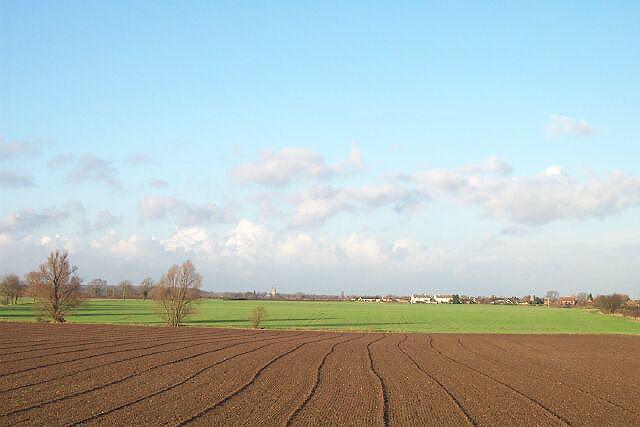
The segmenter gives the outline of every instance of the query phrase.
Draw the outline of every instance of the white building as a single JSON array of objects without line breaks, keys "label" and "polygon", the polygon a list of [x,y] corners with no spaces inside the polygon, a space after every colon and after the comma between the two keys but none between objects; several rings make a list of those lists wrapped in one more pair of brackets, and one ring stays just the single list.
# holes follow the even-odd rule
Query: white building
[{"label": "white building", "polygon": [[411,296],[410,303],[413,304],[419,303],[430,304],[435,304],[437,303],[435,299],[432,296],[425,294],[421,296],[413,294]]},{"label": "white building", "polygon": [[448,304],[453,302],[453,296],[451,295],[434,295],[434,300],[435,298],[436,303],[441,304]]}]

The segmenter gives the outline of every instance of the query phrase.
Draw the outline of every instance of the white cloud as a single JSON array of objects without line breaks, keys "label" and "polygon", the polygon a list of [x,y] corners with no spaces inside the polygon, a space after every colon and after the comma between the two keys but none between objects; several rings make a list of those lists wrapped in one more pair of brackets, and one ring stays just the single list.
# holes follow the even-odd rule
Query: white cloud
[{"label": "white cloud", "polygon": [[75,156],[68,154],[60,154],[62,155],[57,155],[53,157],[48,161],[48,165],[53,168],[60,168],[64,167],[69,166],[75,161]]},{"label": "white cloud", "polygon": [[37,155],[39,152],[41,143],[31,143],[15,141],[9,142],[4,140],[0,137],[0,161],[5,161],[14,159],[22,157],[31,157]]},{"label": "white cloud", "polygon": [[20,188],[29,187],[34,185],[32,177],[27,175],[7,170],[0,170],[0,187],[11,188]]},{"label": "white cloud", "polygon": [[336,245],[325,240],[316,238],[310,234],[302,233],[284,236],[277,244],[273,254],[281,264],[288,265],[310,265],[322,267],[331,268],[336,265]]},{"label": "white cloud", "polygon": [[567,175],[564,171],[562,167],[558,166],[550,166],[545,169],[544,174],[545,176],[553,178],[554,177],[566,177]]},{"label": "white cloud", "polygon": [[100,230],[106,228],[111,227],[117,224],[122,221],[122,217],[112,214],[109,210],[105,209],[106,210],[101,210],[98,214],[96,219],[89,229],[94,230]]},{"label": "white cloud", "polygon": [[273,234],[262,225],[243,219],[230,232],[224,244],[226,254],[233,257],[248,261],[255,261],[270,256],[272,248],[272,242]]},{"label": "white cloud", "polygon": [[242,165],[234,169],[233,175],[242,182],[251,182],[276,186],[286,185],[294,180],[326,179],[339,174],[349,173],[360,170],[364,167],[363,156],[359,149],[353,148],[347,158],[332,165],[327,164],[324,158],[311,149],[306,148],[290,147],[277,152],[269,151],[262,152],[258,162]]},{"label": "white cloud", "polygon": [[406,209],[408,203],[415,203],[411,198],[413,194],[389,184],[371,186],[349,187],[340,190],[329,186],[323,187],[317,187],[297,195],[294,199],[296,207],[292,223],[293,227],[306,227],[319,224],[341,211],[358,212],[364,209],[373,209],[384,206],[395,205],[397,210]]},{"label": "white cloud", "polygon": [[363,236],[356,234],[352,234],[340,241],[338,246],[340,253],[344,255],[348,262],[354,262],[375,265],[380,265],[389,259],[390,249],[389,245],[380,239],[373,237]]},{"label": "white cloud", "polygon": [[47,235],[43,236],[37,240],[37,244],[50,251],[57,249],[63,249],[69,252],[74,252],[80,249],[84,245],[81,239],[77,237],[56,234],[51,236]]},{"label": "white cloud", "polygon": [[153,179],[149,180],[149,185],[158,188],[167,188],[169,185],[168,181],[161,179]]},{"label": "white cloud", "polygon": [[[117,177],[117,171],[111,162],[93,155],[85,155],[74,161],[74,165],[68,175],[68,179],[72,182],[77,183],[84,183],[88,181],[102,183],[113,189],[119,190],[123,188],[122,182]],[[61,159],[55,161],[58,161],[63,163],[68,162],[69,158]]]},{"label": "white cloud", "polygon": [[93,240],[90,245],[93,250],[101,253],[105,253],[118,259],[126,260],[130,260],[143,257],[148,257],[156,253],[157,245],[151,240],[145,238],[138,234],[134,234],[124,237],[119,236],[113,229],[98,238]]},{"label": "white cloud", "polygon": [[153,160],[151,156],[145,153],[137,153],[129,156],[126,161],[130,164],[139,166],[142,165],[148,165],[153,163]]},{"label": "white cloud", "polygon": [[178,217],[178,223],[183,226],[190,225],[197,225],[218,222],[227,222],[231,221],[233,216],[229,208],[222,208],[212,203],[200,204],[190,203],[184,200],[167,196],[147,196],[140,200],[138,204],[139,212],[143,220],[156,220],[171,217]]},{"label": "white cloud", "polygon": [[551,166],[542,173],[523,177],[498,177],[466,172],[465,170],[434,170],[414,174],[417,189],[423,193],[433,196],[442,193],[466,204],[478,205],[488,216],[506,219],[512,222],[530,225],[540,225],[559,220],[573,219],[600,218],[619,212],[625,208],[640,205],[640,178],[615,171],[606,178],[592,179],[583,183],[571,177],[559,166]]},{"label": "white cloud", "polygon": [[29,233],[41,228],[47,227],[58,226],[73,216],[84,212],[84,207],[79,202],[69,202],[61,208],[53,207],[46,207],[38,210],[32,209],[24,209],[7,214],[0,219],[0,233]]},{"label": "white cloud", "polygon": [[365,167],[363,154],[361,150],[355,147],[351,149],[351,150],[347,158],[339,161],[336,164],[329,168],[331,173],[347,173],[356,172],[361,170]]},{"label": "white cloud", "polygon": [[202,256],[210,262],[224,262],[232,264],[245,263],[257,263],[268,260],[272,260],[274,255],[274,244],[273,240],[274,234],[262,225],[248,220],[242,219],[232,228],[223,235],[212,234],[205,226],[190,226],[182,227],[178,226],[170,237],[159,241],[165,250],[171,252],[182,252]]},{"label": "white cloud", "polygon": [[581,120],[558,114],[551,114],[549,117],[549,121],[546,128],[548,133],[557,136],[565,135],[586,136],[592,135],[597,131],[588,123],[582,119]]},{"label": "white cloud", "polygon": [[510,175],[513,171],[513,167],[505,161],[495,156],[487,157],[484,162],[478,165],[476,164],[467,165],[462,168],[463,171],[470,174],[485,174],[506,175]]},{"label": "white cloud", "polygon": [[194,226],[190,227],[177,227],[172,235],[168,238],[160,242],[165,250],[170,252],[181,251],[188,253],[193,253],[203,255],[209,260],[215,259],[219,254],[220,250],[218,240],[209,235],[208,231],[205,227],[199,226]]},{"label": "white cloud", "polygon": [[171,236],[159,242],[165,251],[180,253],[218,265],[231,266],[236,269],[255,268],[257,272],[262,271],[269,266],[278,266],[295,269],[303,265],[312,268],[326,268],[328,272],[336,269],[363,266],[376,270],[398,270],[407,269],[414,271],[438,268],[450,255],[445,250],[428,250],[416,240],[407,238],[389,241],[376,237],[353,233],[332,241],[305,233],[275,232],[258,223],[243,219],[232,228],[222,235],[213,234],[204,227],[177,227]]}]

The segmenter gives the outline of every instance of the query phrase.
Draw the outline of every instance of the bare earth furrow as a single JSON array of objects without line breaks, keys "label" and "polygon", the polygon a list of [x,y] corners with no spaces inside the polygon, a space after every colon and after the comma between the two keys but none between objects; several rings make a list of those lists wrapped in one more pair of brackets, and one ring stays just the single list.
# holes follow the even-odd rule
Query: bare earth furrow
[{"label": "bare earth furrow", "polygon": [[298,413],[295,419],[295,425],[354,425],[383,426],[384,409],[379,396],[379,381],[370,368],[367,346],[371,341],[379,339],[382,335],[376,334],[366,334],[362,337],[354,340],[344,345],[337,346],[332,356],[327,358],[322,372],[321,379],[312,397]]},{"label": "bare earth furrow", "polygon": [[[99,352],[79,357],[68,359],[59,360],[54,362],[44,363],[27,367],[25,368],[7,372],[0,374],[0,379],[8,376],[20,374],[27,372],[45,368],[50,368],[52,367],[70,363],[80,361],[126,352],[137,350],[145,350],[158,347],[170,343],[170,341],[166,341],[160,343],[139,347],[114,350],[113,351]],[[102,348],[114,348],[111,346],[106,346]],[[135,342],[129,345],[137,345]],[[193,341],[193,338],[188,340]],[[20,360],[15,362],[21,362]]]},{"label": "bare earth furrow", "polygon": [[350,333],[200,328],[176,328],[71,324],[59,325],[0,322],[0,425],[94,426],[205,425],[245,426],[250,425],[300,426],[305,425],[430,426],[555,425],[640,425],[640,386],[640,337],[596,335],[491,335]]},{"label": "bare earth furrow", "polygon": [[[627,416],[632,416],[637,419],[638,414],[632,409],[619,404],[586,388],[578,383],[569,376],[562,376],[560,381],[557,376],[558,369],[556,366],[553,370],[548,367],[537,363],[529,365],[536,371],[539,380],[543,380],[547,384],[554,383],[558,386],[568,388],[566,395],[573,395],[575,399],[582,400],[578,395],[584,395],[584,398],[597,400],[602,404],[612,406],[627,413]],[[488,356],[463,344],[462,340],[458,338],[457,343],[465,352],[470,353],[475,357],[479,358],[501,368],[505,368],[511,371],[517,371],[522,369],[522,363],[518,361],[509,361],[502,358]],[[592,383],[586,384],[595,392],[598,388],[598,384]]]},{"label": "bare earth furrow", "polygon": [[469,411],[464,406],[461,402],[444,383],[440,381],[433,375],[425,369],[422,366],[415,358],[404,349],[402,348],[402,344],[405,342],[407,337],[405,335],[404,339],[397,343],[397,348],[417,369],[431,381],[438,385],[440,388],[457,407],[464,416],[468,422],[470,424],[474,426],[478,425],[477,421]]},{"label": "bare earth furrow", "polygon": [[188,419],[183,421],[178,425],[186,425],[192,423],[205,416],[210,412],[225,405],[229,401],[244,391],[257,381],[257,380],[267,368],[282,358],[296,351],[307,344],[336,338],[333,336],[328,336],[312,341],[306,341],[274,357],[259,368],[249,380],[240,387],[216,403],[205,408]]},{"label": "bare earth furrow", "polygon": [[383,424],[388,427],[389,423],[389,405],[388,392],[384,381],[374,361],[371,350],[371,346],[387,337],[385,335],[372,341],[367,344],[367,352],[369,360],[369,367],[373,373],[378,379],[379,385],[380,395],[383,405]]},{"label": "bare earth furrow", "polygon": [[[223,341],[238,339],[238,336],[229,336],[225,335],[214,339],[199,339],[194,344],[194,340],[186,340],[191,344],[184,346],[148,352],[146,350],[159,347],[163,347],[178,344],[185,342],[181,340],[174,340],[176,341],[125,351],[130,352],[144,351],[144,353],[130,357],[126,357],[122,359],[118,359],[88,367],[72,371],[65,370],[64,374],[48,378],[38,381],[14,386],[6,389],[0,390],[0,394],[14,391],[43,384],[49,384],[55,381],[67,379],[81,373],[86,373],[100,369],[103,369],[118,364],[131,362],[139,359],[148,358],[152,356],[176,352],[189,349],[207,344]],[[248,334],[246,337],[252,336],[257,334]]]},{"label": "bare earth furrow", "polygon": [[333,354],[337,346],[348,343],[362,336],[355,336],[357,337],[352,337],[344,341],[337,342],[331,345],[329,349],[323,356],[316,369],[315,381],[306,395],[304,399],[292,413],[288,417],[285,424],[286,426],[290,426],[294,424],[294,421],[297,416],[304,408],[313,397],[322,380],[322,376],[328,357]]},{"label": "bare earth furrow", "polygon": [[[32,356],[22,357],[18,357],[14,359],[5,359],[1,356],[16,356],[27,353],[42,352],[53,350],[57,350],[65,348],[70,348],[87,345],[92,347],[97,346],[103,348],[112,347],[108,344],[120,345],[127,342],[149,342],[175,339],[175,334],[151,335],[146,334],[138,336],[130,336],[104,340],[84,340],[80,342],[70,343],[59,345],[44,347],[41,345],[33,345],[26,349],[20,349],[3,353],[0,353],[0,361],[7,362],[21,360],[19,361],[29,360],[29,358],[37,358]],[[83,351],[83,349],[79,349],[68,352],[56,352],[39,355],[36,357],[46,357],[75,352]],[[214,335],[224,335],[224,332],[214,334],[210,333],[192,334],[192,338],[203,337],[210,337]]]},{"label": "bare earth furrow", "polygon": [[[88,389],[79,390],[79,391],[62,396],[37,403],[27,407],[14,410],[1,415],[2,417],[6,417],[40,408],[75,397],[88,394],[108,387],[122,383],[130,379],[150,372],[156,369],[195,358],[207,354],[213,353],[246,343],[247,342],[242,342],[224,346],[219,349],[201,352],[178,359],[172,360],[163,364],[150,367],[142,371],[133,373]],[[255,340],[251,340],[250,342],[255,342]]]},{"label": "bare earth furrow", "polygon": [[[532,365],[541,367],[557,377],[559,373],[563,378],[584,381],[587,387],[598,390],[604,395],[610,398],[619,394],[640,400],[640,387],[636,384],[640,383],[640,378],[633,380],[633,373],[640,370],[640,366],[636,367],[628,360],[617,360],[613,357],[608,362],[591,363],[593,358],[575,357],[576,350],[569,350],[571,355],[557,347],[553,349],[545,349],[544,353],[540,353],[537,347],[526,342],[515,341],[511,338],[502,341],[500,346],[488,338],[481,338],[474,341],[476,347],[481,348],[489,347],[495,351],[489,352],[502,360],[511,360],[526,361]],[[572,341],[579,343],[585,340],[585,336],[573,337]],[[635,353],[640,352],[640,346],[633,348]],[[620,370],[617,366],[626,366],[625,370]],[[625,345],[625,351],[633,346]],[[633,342],[627,338],[624,342]],[[619,350],[619,345],[614,351]]]},{"label": "bare earth furrow", "polygon": [[428,343],[431,348],[444,358],[454,363],[479,374],[507,388],[522,397],[532,402],[565,424],[570,426],[570,422],[563,416],[554,411],[542,403],[537,399],[492,376],[486,373],[481,370],[446,355],[439,350],[433,345],[431,336],[429,338]]},{"label": "bare earth furrow", "polygon": [[143,401],[154,397],[172,390],[192,380],[206,371],[224,363],[228,362],[238,357],[246,355],[277,343],[281,343],[288,340],[280,337],[280,341],[276,341],[275,343],[270,343],[242,352],[226,357],[221,360],[206,366],[194,372],[187,375],[181,380],[168,386],[163,387],[153,392],[110,409],[73,423],[74,426],[80,425],[91,422],[115,412],[119,411]]}]

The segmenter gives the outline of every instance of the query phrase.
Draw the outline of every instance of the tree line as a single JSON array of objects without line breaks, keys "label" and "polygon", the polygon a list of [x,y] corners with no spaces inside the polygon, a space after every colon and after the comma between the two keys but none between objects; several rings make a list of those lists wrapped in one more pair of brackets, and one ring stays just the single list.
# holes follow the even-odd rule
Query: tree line
[{"label": "tree line", "polygon": [[145,279],[139,286],[134,287],[130,281],[123,281],[115,286],[109,286],[103,279],[94,279],[86,286],[82,286],[82,280],[79,276],[77,267],[70,262],[69,255],[66,251],[56,250],[35,270],[27,274],[23,282],[16,274],[6,275],[0,283],[0,300],[5,304],[17,304],[19,297],[24,296],[33,298],[35,308],[40,317],[55,323],[64,323],[67,315],[81,303],[87,292],[94,297],[120,297],[125,300],[137,293],[144,299],[151,298],[155,301],[156,312],[165,322],[167,326],[176,327],[181,325],[194,308],[194,303],[198,300],[201,283],[201,276],[189,260],[180,265],[174,265],[156,283],[150,278]]}]

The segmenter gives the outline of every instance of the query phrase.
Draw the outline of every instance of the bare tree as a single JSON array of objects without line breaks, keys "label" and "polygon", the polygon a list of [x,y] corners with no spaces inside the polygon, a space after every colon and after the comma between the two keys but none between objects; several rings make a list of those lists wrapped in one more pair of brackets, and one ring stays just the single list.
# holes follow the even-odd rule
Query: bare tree
[{"label": "bare tree", "polygon": [[187,316],[192,313],[194,302],[198,299],[199,295],[198,291],[201,284],[201,277],[197,272],[193,265],[189,260],[180,265],[173,265],[153,289],[153,297],[158,303],[159,313],[165,321],[167,326],[176,327],[180,326]]},{"label": "bare tree", "polygon": [[132,296],[132,283],[128,280],[124,280],[120,282],[119,282],[118,286],[121,296],[122,300],[126,300],[127,297]]},{"label": "bare tree", "polygon": [[585,292],[579,292],[576,296],[576,301],[578,305],[584,305],[587,303],[588,299],[588,294]]},{"label": "bare tree", "polygon": [[26,275],[26,284],[25,295],[29,296],[29,297],[33,298],[33,302],[36,303],[37,299],[37,292],[42,280],[42,276],[39,271],[32,271]]},{"label": "bare tree", "polygon": [[145,278],[141,283],[139,287],[143,300],[147,299],[154,285],[154,282],[152,278]]},{"label": "bare tree", "polygon": [[553,303],[557,301],[559,297],[559,295],[558,291],[554,290],[550,290],[546,293],[546,297],[550,300],[549,301]]},{"label": "bare tree", "polygon": [[107,286],[107,281],[99,278],[95,278],[88,284],[90,293],[91,296],[97,298],[102,296]]},{"label": "bare tree", "polygon": [[610,295],[601,295],[596,298],[596,304],[604,314],[605,313],[613,314],[620,310],[629,298],[627,295],[617,294],[615,293]]},{"label": "bare tree", "polygon": [[253,327],[253,328],[257,329],[259,328],[262,321],[266,318],[268,314],[267,311],[264,306],[257,306],[252,310],[251,315],[251,323]]},{"label": "bare tree", "polygon": [[4,277],[0,283],[0,294],[3,298],[5,304],[17,304],[20,296],[22,292],[22,285],[18,276],[14,274],[9,274]]},{"label": "bare tree", "polygon": [[68,253],[64,251],[56,250],[47,258],[46,262],[41,265],[38,271],[31,275],[32,279],[35,284],[35,292],[38,308],[55,323],[63,323],[67,314],[79,303],[79,295],[81,280],[77,274],[77,267],[70,264]]}]

